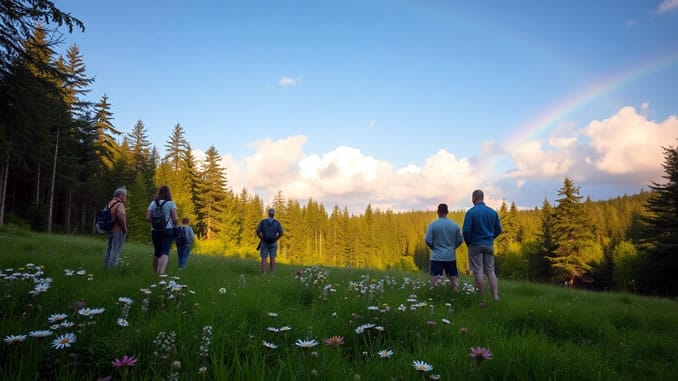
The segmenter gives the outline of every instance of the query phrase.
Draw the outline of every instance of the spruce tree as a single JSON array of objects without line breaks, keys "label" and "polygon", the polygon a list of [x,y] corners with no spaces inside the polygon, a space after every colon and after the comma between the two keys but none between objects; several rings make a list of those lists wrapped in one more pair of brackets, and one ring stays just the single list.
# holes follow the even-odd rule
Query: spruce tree
[{"label": "spruce tree", "polygon": [[643,242],[649,246],[649,274],[648,279],[650,290],[658,294],[674,296],[678,294],[678,279],[676,275],[678,270],[678,147],[663,147],[664,153],[664,161],[662,165],[665,173],[662,177],[667,181],[663,183],[652,182],[651,188],[652,192],[645,205],[649,213],[645,220],[647,226]]},{"label": "spruce tree", "polygon": [[558,192],[558,204],[554,210],[553,217],[552,236],[555,249],[549,260],[556,281],[564,282],[571,287],[582,282],[589,282],[588,273],[591,269],[590,262],[591,249],[593,236],[590,229],[590,221],[581,201],[582,197],[579,193],[579,189],[571,178],[565,178],[562,187]]}]

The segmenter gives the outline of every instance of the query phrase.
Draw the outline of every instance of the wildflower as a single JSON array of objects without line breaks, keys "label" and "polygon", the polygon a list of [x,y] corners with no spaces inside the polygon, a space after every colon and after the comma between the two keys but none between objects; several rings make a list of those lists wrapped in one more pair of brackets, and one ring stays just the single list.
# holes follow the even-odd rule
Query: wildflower
[{"label": "wildflower", "polygon": [[316,346],[319,343],[315,340],[305,340],[297,339],[295,343],[297,346],[303,349],[308,349]]},{"label": "wildflower", "polygon": [[205,366],[203,366],[198,369],[198,374],[204,374],[206,373],[208,368]]},{"label": "wildflower", "polygon": [[329,346],[339,347],[339,346],[344,344],[344,338],[341,336],[333,336],[325,340],[326,345]]},{"label": "wildflower", "polygon": [[91,309],[89,308],[82,308],[78,310],[78,315],[79,313],[82,317],[83,316],[87,317],[91,315]]},{"label": "wildflower", "polygon": [[199,350],[200,355],[204,357],[209,357],[209,348],[211,344],[212,338],[212,326],[206,324],[203,328],[201,340],[201,344]]},{"label": "wildflower", "polygon": [[15,344],[21,342],[22,342],[26,339],[26,335],[9,335],[4,338],[4,341],[8,344]]},{"label": "wildflower", "polygon": [[68,315],[63,313],[54,313],[56,314],[51,314],[48,319],[49,323],[56,323],[61,321],[67,319]]},{"label": "wildflower", "polygon": [[468,328],[464,327],[459,328],[460,334],[465,335],[468,333]]},{"label": "wildflower", "polygon": [[68,269],[64,269],[64,271],[65,275],[69,277],[73,276],[75,272],[72,270]]},{"label": "wildflower", "polygon": [[274,318],[272,317],[277,317],[278,315],[279,314],[274,312],[270,312],[269,311],[268,316]]},{"label": "wildflower", "polygon": [[69,328],[74,326],[75,324],[73,322],[63,321],[58,326],[58,327],[63,328]]},{"label": "wildflower", "polygon": [[485,360],[490,360],[492,359],[492,355],[491,351],[487,348],[481,347],[471,347],[469,354],[469,357],[475,359],[479,362],[481,362]]},{"label": "wildflower", "polygon": [[383,349],[376,353],[380,356],[379,357],[383,359],[390,358],[392,357],[394,352],[392,350],[388,349]]},{"label": "wildflower", "polygon": [[414,360],[412,364],[415,369],[416,370],[423,373],[426,372],[433,370],[433,367],[429,364],[423,361],[418,360]]},{"label": "wildflower", "polygon": [[90,315],[94,316],[96,315],[103,314],[103,313],[105,310],[105,308],[101,307],[103,308],[94,308],[90,309]]},{"label": "wildflower", "polygon": [[430,380],[439,380],[441,379],[441,375],[439,374],[431,374],[429,377]]},{"label": "wildflower", "polygon": [[52,331],[48,330],[38,330],[29,332],[30,337],[40,338],[43,338],[51,335],[52,333]]},{"label": "wildflower", "polygon": [[118,318],[116,322],[117,325],[123,327],[128,327],[129,324],[127,320],[122,318]]},{"label": "wildflower", "polygon": [[367,329],[369,329],[375,327],[375,324],[369,323],[365,324],[363,324],[359,326],[355,329],[356,334],[361,334]]},{"label": "wildflower", "polygon": [[290,326],[282,326],[284,327],[280,327],[279,330],[280,332],[284,332],[288,331],[292,329]]},{"label": "wildflower", "polygon": [[435,326],[437,325],[436,321],[432,320],[429,320],[425,323],[427,323],[427,325],[431,326]]},{"label": "wildflower", "polygon": [[86,270],[80,269],[82,270],[78,270],[76,273],[77,275],[82,276],[86,274],[87,273]]},{"label": "wildflower", "polygon": [[128,305],[133,303],[132,299],[128,297],[119,297],[118,300],[120,302]]},{"label": "wildflower", "polygon": [[223,287],[219,289],[218,292],[223,295],[226,294],[226,288],[223,288]]},{"label": "wildflower", "polygon": [[318,356],[318,352],[314,351],[310,353],[310,356],[313,358],[317,358]]},{"label": "wildflower", "polygon": [[112,361],[112,366],[118,368],[124,368],[136,366],[137,360],[134,356],[130,356],[124,355],[123,358],[118,359],[118,358]]},{"label": "wildflower", "polygon": [[379,307],[377,306],[368,306],[367,309],[371,311],[378,311],[379,309]]},{"label": "wildflower", "polygon": [[450,320],[449,320],[445,318],[441,319],[441,320],[443,323],[448,325],[451,324]]},{"label": "wildflower", "polygon": [[171,366],[172,370],[173,370],[177,371],[181,369],[181,362],[177,360],[176,360],[172,362]]},{"label": "wildflower", "polygon": [[375,326],[374,329],[380,332],[382,332],[386,329],[382,326]]},{"label": "wildflower", "polygon": [[401,304],[400,304],[398,308],[396,309],[401,312],[405,312],[407,308],[406,307],[405,305]]},{"label": "wildflower", "polygon": [[271,332],[276,332],[276,333],[280,331],[278,328],[269,326],[268,328],[267,326],[267,330]]},{"label": "wildflower", "polygon": [[52,344],[53,348],[57,349],[61,349],[69,347],[75,342],[76,342],[76,336],[72,333],[67,333],[57,337],[57,338],[53,340]]},{"label": "wildflower", "polygon": [[277,349],[278,347],[279,346],[275,344],[270,342],[264,341],[262,341],[262,345],[266,348],[271,349]]},{"label": "wildflower", "polygon": [[141,288],[140,291],[141,292],[147,295],[151,294],[152,292],[152,291],[146,288]]}]

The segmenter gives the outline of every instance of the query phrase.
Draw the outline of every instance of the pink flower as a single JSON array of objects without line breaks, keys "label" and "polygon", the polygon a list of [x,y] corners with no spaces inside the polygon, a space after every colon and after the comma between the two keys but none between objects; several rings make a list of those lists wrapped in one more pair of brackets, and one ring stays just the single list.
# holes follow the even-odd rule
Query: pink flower
[{"label": "pink flower", "polygon": [[124,357],[120,359],[115,359],[112,363],[113,367],[119,368],[123,368],[132,367],[136,365],[137,361],[136,357],[124,355]]},{"label": "pink flower", "polygon": [[344,338],[341,336],[333,336],[325,340],[325,342],[327,346],[331,346],[338,347],[344,344]]},{"label": "pink flower", "polygon": [[492,355],[491,351],[487,348],[481,347],[471,347],[470,350],[469,356],[474,359],[475,359],[479,362],[481,362],[485,360],[490,360],[492,359]]}]

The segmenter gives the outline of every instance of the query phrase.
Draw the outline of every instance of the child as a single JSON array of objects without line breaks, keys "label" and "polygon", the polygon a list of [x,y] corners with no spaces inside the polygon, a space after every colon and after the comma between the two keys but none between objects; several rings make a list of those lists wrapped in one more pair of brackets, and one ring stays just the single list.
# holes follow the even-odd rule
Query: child
[{"label": "child", "polygon": [[194,234],[193,230],[189,224],[189,219],[185,217],[182,220],[182,225],[177,228],[181,230],[176,235],[176,241],[178,256],[178,260],[179,270],[183,270],[185,267],[194,242]]}]

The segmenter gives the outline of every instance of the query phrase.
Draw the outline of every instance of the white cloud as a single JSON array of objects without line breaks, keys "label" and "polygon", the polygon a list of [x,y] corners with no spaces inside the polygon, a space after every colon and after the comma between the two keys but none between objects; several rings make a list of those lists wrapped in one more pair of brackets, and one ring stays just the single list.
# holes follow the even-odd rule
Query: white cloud
[{"label": "white cloud", "polygon": [[663,0],[657,7],[657,12],[661,14],[664,14],[673,10],[678,9],[678,0]]},{"label": "white cloud", "polygon": [[279,81],[279,85],[282,87],[296,86],[297,84],[301,82],[301,78],[295,78],[283,76]]},{"label": "white cloud", "polygon": [[[516,167],[506,175],[511,178],[526,179],[562,178],[566,176],[582,182],[599,183],[606,181],[630,185],[636,184],[640,186],[647,185],[649,181],[659,179],[663,157],[662,145],[670,145],[678,136],[678,120],[674,115],[662,122],[653,121],[640,114],[632,107],[624,107],[610,117],[601,121],[592,121],[585,128],[548,137],[545,142],[529,141],[507,148]],[[644,103],[641,108],[646,109],[650,106]]]},{"label": "white cloud", "polygon": [[678,118],[672,116],[663,122],[657,122],[649,120],[644,116],[637,113],[634,107],[624,107],[616,114],[609,118],[602,121],[593,121],[581,132],[590,138],[591,146],[599,156],[593,163],[598,170],[613,174],[652,173],[660,169],[659,165],[663,160],[662,145],[672,145],[678,135]]}]

